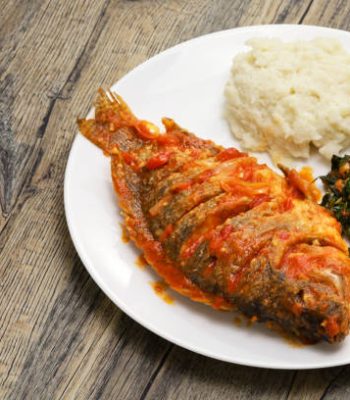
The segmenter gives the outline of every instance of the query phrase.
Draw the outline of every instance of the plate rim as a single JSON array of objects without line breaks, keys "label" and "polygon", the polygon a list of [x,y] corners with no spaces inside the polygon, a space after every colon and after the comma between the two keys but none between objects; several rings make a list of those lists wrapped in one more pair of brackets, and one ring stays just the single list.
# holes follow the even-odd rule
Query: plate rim
[{"label": "plate rim", "polygon": [[[144,319],[133,312],[123,300],[105,284],[104,280],[100,276],[98,272],[98,267],[94,266],[79,239],[79,234],[71,216],[72,210],[69,205],[70,191],[70,181],[73,170],[71,166],[75,154],[78,150],[80,133],[77,130],[71,146],[66,164],[64,178],[63,191],[64,209],[69,233],[76,251],[83,264],[90,276],[108,298],[127,315],[142,326],[158,336],[176,345],[198,354],[217,360],[233,364],[252,367],[279,370],[300,370],[321,369],[345,365],[350,363],[350,355],[348,362],[344,361],[324,363],[311,363],[307,365],[295,363],[292,366],[287,363],[280,362],[268,363],[248,361],[241,357],[238,357],[234,360],[230,357],[218,355],[213,352],[201,347],[194,347],[158,329],[154,323]],[[266,29],[312,29],[321,30],[327,32],[346,34],[350,36],[350,32],[344,30],[322,26],[314,25],[286,24],[258,24],[231,28],[217,31],[194,37],[179,43],[164,50],[147,59],[130,70],[110,86],[111,90],[121,84],[133,74],[138,72],[147,67],[150,62],[153,62],[191,44],[206,40],[209,37],[218,37],[246,31]],[[91,108],[87,114],[87,117],[92,117],[94,108]]]}]

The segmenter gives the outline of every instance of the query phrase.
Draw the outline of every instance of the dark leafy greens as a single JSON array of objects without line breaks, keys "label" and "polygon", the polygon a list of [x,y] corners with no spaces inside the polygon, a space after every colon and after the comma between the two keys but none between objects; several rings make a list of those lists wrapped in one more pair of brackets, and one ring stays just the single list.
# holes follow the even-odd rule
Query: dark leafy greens
[{"label": "dark leafy greens", "polygon": [[325,186],[327,191],[322,200],[321,205],[329,209],[341,224],[343,230],[343,234],[350,238],[350,155],[346,155],[342,157],[334,156],[332,157],[331,170],[327,175],[320,177]]}]

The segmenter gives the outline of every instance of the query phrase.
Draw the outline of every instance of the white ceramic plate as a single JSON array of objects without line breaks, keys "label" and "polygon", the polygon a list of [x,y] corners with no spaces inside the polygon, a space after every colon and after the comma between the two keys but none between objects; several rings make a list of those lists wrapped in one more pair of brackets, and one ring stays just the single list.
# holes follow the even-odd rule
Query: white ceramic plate
[{"label": "white ceramic plate", "polygon": [[[99,286],[114,303],[135,320],[150,330],[176,344],[201,354],[225,361],[253,366],[286,369],[302,369],[326,367],[350,363],[350,338],[338,345],[325,344],[295,348],[277,335],[261,326],[236,326],[231,313],[219,312],[172,293],[175,303],[170,306],[155,294],[150,283],[158,278],[149,268],[141,269],[134,264],[139,252],[130,244],[125,244],[121,239],[121,219],[111,181],[109,159],[96,147],[78,134],[71,149],[65,176],[65,207],[69,229],[76,248],[88,271]],[[222,114],[224,98],[223,91],[234,55],[246,49],[244,44],[250,37],[278,37],[286,41],[299,39],[306,40],[319,36],[337,38],[350,51],[350,34],[343,31],[311,26],[279,25],[267,25],[241,28],[214,33],[188,41],[165,51],[139,66],[114,85],[112,89],[122,95],[139,118],[159,123],[162,116],[172,117],[181,125],[203,138],[207,138],[226,146],[239,146],[230,133]],[[309,162],[317,173],[324,173],[330,167],[315,155]],[[270,162],[265,154],[257,154],[258,159],[263,162]]]}]

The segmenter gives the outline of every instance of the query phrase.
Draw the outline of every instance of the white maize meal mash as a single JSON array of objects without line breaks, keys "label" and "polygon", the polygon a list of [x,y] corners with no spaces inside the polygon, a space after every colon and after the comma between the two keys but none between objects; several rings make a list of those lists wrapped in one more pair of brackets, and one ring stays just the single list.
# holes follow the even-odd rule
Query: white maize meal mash
[{"label": "white maize meal mash", "polygon": [[283,42],[277,39],[251,39],[246,43],[251,47],[250,51],[238,54],[234,59],[229,80],[225,89],[226,105],[225,114],[233,133],[238,139],[245,150],[269,152],[274,162],[287,162],[297,158],[308,158],[311,144],[315,146],[323,156],[329,159],[333,155],[350,146],[350,55],[337,40],[326,38],[318,38],[310,41]]}]

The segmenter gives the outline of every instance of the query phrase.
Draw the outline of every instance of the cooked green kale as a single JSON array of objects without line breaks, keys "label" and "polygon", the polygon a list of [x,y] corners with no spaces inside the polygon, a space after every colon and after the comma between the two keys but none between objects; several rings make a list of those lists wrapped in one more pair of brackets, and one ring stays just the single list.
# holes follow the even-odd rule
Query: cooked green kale
[{"label": "cooked green kale", "polygon": [[323,206],[330,210],[342,226],[343,234],[350,238],[350,155],[347,155],[340,157],[333,155],[331,165],[331,171],[326,175],[320,177],[326,189],[326,193],[323,198],[321,204]]}]

